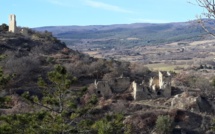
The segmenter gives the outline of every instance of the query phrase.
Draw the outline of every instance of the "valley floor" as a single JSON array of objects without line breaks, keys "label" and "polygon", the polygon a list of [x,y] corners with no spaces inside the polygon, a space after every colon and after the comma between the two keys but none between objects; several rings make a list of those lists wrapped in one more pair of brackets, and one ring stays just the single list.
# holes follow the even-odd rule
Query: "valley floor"
[{"label": "valley floor", "polygon": [[[215,40],[202,40],[204,41],[184,42],[178,42],[167,44],[158,45],[142,46],[134,46],[131,48],[121,48],[101,49],[103,48],[90,49],[90,47],[84,47],[78,46],[78,50],[93,57],[99,58],[114,59],[121,61],[138,62],[145,63],[143,64],[153,70],[174,71],[178,72],[181,70],[187,69],[195,67],[199,67],[200,65],[213,66],[214,62],[215,54]],[[71,48],[75,49],[75,46],[68,46]]]}]

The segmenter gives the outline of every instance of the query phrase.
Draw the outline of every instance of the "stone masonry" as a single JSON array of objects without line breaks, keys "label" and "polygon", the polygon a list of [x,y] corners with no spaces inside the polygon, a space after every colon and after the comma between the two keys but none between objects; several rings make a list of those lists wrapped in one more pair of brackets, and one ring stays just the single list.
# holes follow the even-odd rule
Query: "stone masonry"
[{"label": "stone masonry", "polygon": [[151,99],[159,97],[171,97],[171,74],[168,72],[160,72],[159,70],[158,75],[159,76],[153,76],[149,79],[149,83],[148,85],[138,84],[134,81],[132,84],[133,94],[134,100],[142,100],[151,98]]},{"label": "stone masonry", "polygon": [[107,81],[100,81],[96,82],[96,80],[94,84],[96,91],[97,94],[102,96],[105,97],[109,97],[113,94],[111,93],[121,93],[127,90],[130,86],[130,78],[126,77],[119,77],[121,78],[117,78]]},{"label": "stone masonry", "polygon": [[9,17],[9,32],[16,33],[17,31],[16,20],[16,16],[13,14],[12,13]]}]

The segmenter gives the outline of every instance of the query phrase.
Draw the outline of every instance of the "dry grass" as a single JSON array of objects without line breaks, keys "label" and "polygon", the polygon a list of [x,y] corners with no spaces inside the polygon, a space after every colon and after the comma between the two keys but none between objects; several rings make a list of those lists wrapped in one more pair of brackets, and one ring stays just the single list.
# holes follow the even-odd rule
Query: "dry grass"
[{"label": "dry grass", "polygon": [[189,67],[186,65],[175,65],[160,63],[156,64],[150,64],[146,65],[149,69],[154,70],[158,71],[156,70],[164,71],[173,71],[177,72],[180,70],[175,70],[176,67],[185,68]]},{"label": "dry grass", "polygon": [[127,38],[127,40],[139,40],[139,38]]},{"label": "dry grass", "polygon": [[204,40],[202,41],[197,41],[190,43],[191,46],[195,46],[200,44],[213,43],[215,42],[215,40]]},{"label": "dry grass", "polygon": [[85,51],[84,53],[89,55],[95,58],[102,58],[102,55],[97,51]]}]

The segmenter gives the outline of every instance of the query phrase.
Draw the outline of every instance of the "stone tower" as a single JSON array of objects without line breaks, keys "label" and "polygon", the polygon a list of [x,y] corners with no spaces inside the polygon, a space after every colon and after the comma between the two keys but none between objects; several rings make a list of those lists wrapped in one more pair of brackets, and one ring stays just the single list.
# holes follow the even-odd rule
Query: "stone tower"
[{"label": "stone tower", "polygon": [[9,17],[9,32],[16,33],[17,32],[16,21],[16,16],[13,14],[12,13]]},{"label": "stone tower", "polygon": [[164,83],[163,80],[163,76],[162,72],[159,71],[158,73],[159,79],[159,88],[162,89]]}]

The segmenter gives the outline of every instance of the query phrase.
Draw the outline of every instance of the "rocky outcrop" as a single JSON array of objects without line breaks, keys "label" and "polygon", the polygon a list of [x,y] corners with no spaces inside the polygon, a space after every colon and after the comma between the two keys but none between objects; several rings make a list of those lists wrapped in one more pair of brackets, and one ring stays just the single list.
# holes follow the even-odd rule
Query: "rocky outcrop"
[{"label": "rocky outcrop", "polygon": [[184,109],[192,109],[192,111],[194,107],[196,111],[197,109],[198,111],[198,108],[197,103],[196,105],[197,99],[199,97],[189,96],[185,94],[187,93],[182,93],[184,94],[179,94],[174,96],[171,101],[171,108]]},{"label": "rocky outcrop", "polygon": [[203,115],[187,111],[185,110],[174,109],[170,110],[155,110],[145,111],[140,113],[136,113],[132,115],[127,116],[124,121],[124,124],[130,124],[128,125],[132,126],[132,131],[133,133],[144,134],[159,134],[159,132],[155,132],[155,126],[157,118],[160,116],[168,115],[172,120],[173,122],[172,126],[172,130],[171,134],[204,134],[210,131],[211,127],[213,118],[210,117],[212,116]]},{"label": "rocky outcrop", "polygon": [[200,95],[198,96],[190,96],[186,93],[181,93],[183,94],[175,95],[171,100],[171,108],[174,108],[181,109],[194,111],[207,113],[212,114],[214,113],[214,108],[212,104],[207,98]]}]

